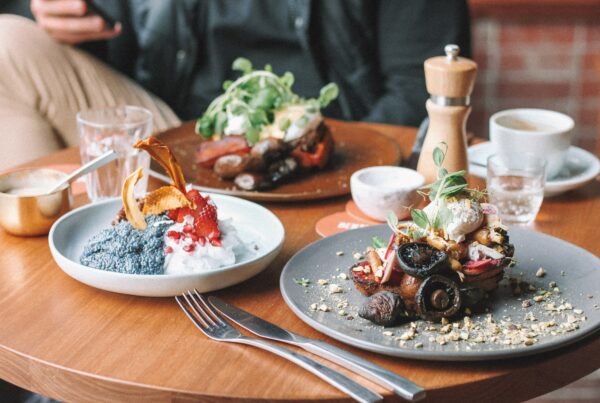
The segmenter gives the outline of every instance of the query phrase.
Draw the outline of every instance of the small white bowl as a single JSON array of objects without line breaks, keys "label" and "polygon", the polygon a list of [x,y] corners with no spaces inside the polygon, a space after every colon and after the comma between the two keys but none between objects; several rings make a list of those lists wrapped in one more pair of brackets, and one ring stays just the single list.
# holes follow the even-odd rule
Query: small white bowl
[{"label": "small white bowl", "polygon": [[355,172],[351,177],[350,181],[352,197],[359,209],[368,216],[379,221],[385,221],[390,211],[394,212],[399,219],[407,218],[410,214],[410,207],[418,202],[419,196],[417,190],[425,184],[425,178],[415,170],[394,166],[375,166],[365,168]]}]

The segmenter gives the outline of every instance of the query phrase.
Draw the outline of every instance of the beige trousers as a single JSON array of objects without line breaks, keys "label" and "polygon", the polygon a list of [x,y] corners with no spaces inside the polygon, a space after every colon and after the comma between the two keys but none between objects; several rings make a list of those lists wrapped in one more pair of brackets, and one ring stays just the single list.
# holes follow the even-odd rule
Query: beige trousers
[{"label": "beige trousers", "polygon": [[149,109],[153,114],[155,132],[178,125],[180,121],[173,111],[162,101],[125,76],[88,54],[73,47],[57,43],[31,20],[12,15],[0,15],[0,170],[40,157],[66,146],[78,146],[78,141],[75,115],[79,110],[125,105],[136,105]]}]

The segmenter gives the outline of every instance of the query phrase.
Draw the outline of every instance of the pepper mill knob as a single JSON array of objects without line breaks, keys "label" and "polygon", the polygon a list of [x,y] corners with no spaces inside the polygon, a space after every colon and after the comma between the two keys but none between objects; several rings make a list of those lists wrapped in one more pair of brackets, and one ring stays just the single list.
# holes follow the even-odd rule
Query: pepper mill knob
[{"label": "pepper mill knob", "polygon": [[444,50],[446,54],[448,61],[454,61],[458,60],[458,56],[460,52],[460,47],[457,45],[453,44],[449,44],[445,46]]}]

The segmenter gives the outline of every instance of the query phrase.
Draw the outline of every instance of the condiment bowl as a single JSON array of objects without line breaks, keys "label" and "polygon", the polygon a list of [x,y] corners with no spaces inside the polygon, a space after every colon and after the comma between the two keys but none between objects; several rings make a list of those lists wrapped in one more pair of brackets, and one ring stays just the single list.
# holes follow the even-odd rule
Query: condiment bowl
[{"label": "condiment bowl", "polygon": [[44,235],[48,233],[53,223],[61,216],[72,208],[73,200],[70,186],[66,185],[51,193],[44,194],[61,180],[65,179],[67,175],[59,170],[43,169],[25,169],[11,172],[0,175],[0,224],[8,233],[21,236],[33,236]]},{"label": "condiment bowl", "polygon": [[399,219],[405,218],[410,215],[410,207],[418,202],[419,198],[417,190],[425,184],[425,178],[421,174],[414,170],[406,168],[393,166],[376,166],[365,168],[355,172],[351,177],[350,181],[352,198],[360,210],[369,217],[384,222],[389,212],[394,212]]}]

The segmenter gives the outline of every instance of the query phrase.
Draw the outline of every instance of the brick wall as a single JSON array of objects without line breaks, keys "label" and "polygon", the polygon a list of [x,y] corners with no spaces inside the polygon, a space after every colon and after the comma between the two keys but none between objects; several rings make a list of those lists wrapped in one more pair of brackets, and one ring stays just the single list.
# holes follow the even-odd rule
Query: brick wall
[{"label": "brick wall", "polygon": [[[467,128],[477,135],[488,136],[488,118],[496,111],[518,107],[534,107],[553,109],[570,115],[576,121],[575,144],[591,151],[600,149],[600,19],[589,18],[591,15],[572,13],[561,18],[560,14],[541,17],[533,6],[520,12],[516,9],[509,13],[494,13],[493,6],[489,8],[491,1],[471,1],[473,17],[473,57],[480,67],[473,96],[473,111]],[[481,2],[488,6],[484,13],[480,10]],[[596,13],[600,11],[600,3]]]}]

